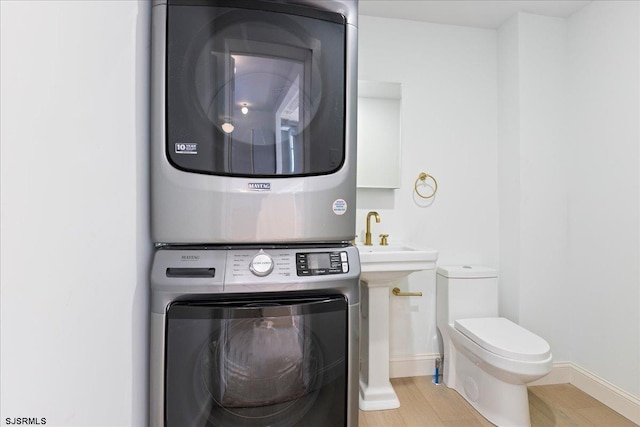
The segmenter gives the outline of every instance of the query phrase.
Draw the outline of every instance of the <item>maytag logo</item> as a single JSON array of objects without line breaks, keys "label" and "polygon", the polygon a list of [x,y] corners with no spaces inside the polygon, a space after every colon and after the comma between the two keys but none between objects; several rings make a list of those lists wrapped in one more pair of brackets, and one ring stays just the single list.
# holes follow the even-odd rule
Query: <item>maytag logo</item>
[{"label": "maytag logo", "polygon": [[252,191],[270,191],[271,189],[271,184],[269,183],[263,183],[251,182],[253,183],[248,183],[248,189]]}]

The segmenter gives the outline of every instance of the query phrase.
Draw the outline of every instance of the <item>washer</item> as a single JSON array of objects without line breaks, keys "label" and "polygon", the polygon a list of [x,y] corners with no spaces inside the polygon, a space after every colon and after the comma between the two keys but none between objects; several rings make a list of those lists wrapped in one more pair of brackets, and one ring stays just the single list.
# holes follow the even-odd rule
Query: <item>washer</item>
[{"label": "washer", "polygon": [[151,273],[151,310],[150,425],[163,427],[284,426],[358,426],[359,330],[359,285],[360,265],[357,248],[344,245],[306,247],[289,245],[285,246],[185,247],[167,247],[156,251]]}]

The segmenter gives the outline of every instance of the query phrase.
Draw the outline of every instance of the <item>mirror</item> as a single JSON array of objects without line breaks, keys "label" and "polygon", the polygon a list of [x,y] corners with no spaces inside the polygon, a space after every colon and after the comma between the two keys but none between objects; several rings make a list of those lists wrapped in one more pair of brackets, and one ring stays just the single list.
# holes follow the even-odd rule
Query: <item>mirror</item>
[{"label": "mirror", "polygon": [[357,170],[357,188],[385,188],[394,189],[400,187],[400,174],[401,124],[400,120],[401,92],[401,83],[367,81],[358,81],[358,98],[357,143],[358,147]]}]

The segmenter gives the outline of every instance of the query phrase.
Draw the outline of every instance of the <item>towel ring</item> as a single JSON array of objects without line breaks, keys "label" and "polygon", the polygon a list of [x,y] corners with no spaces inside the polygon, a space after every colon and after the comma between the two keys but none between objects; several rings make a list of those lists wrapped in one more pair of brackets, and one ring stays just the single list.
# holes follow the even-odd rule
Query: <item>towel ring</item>
[{"label": "towel ring", "polygon": [[[416,180],[414,185],[414,189],[417,195],[422,198],[427,199],[434,197],[438,189],[438,185],[436,179],[432,176],[423,172],[421,172]],[[432,193],[428,195],[424,195],[419,192],[418,185],[419,181],[426,183],[426,178],[430,178],[433,182],[434,186]]]}]

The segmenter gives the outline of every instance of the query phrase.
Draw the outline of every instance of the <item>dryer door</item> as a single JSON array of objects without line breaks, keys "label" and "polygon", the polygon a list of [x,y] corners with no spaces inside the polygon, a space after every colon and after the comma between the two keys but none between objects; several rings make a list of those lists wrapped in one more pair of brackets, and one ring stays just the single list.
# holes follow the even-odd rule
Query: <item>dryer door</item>
[{"label": "dryer door", "polygon": [[168,158],[173,165],[182,170],[216,175],[250,177],[301,176],[333,173],[343,165],[345,154],[345,65],[346,33],[344,16],[338,14],[279,2],[249,1],[170,2],[168,7],[167,46],[167,135],[166,148]]},{"label": "dryer door", "polygon": [[166,427],[192,426],[196,427],[221,426],[338,426],[346,424],[347,374],[347,302],[343,296],[297,299],[254,298],[212,303],[174,303],[168,310],[166,352],[165,413]]}]

